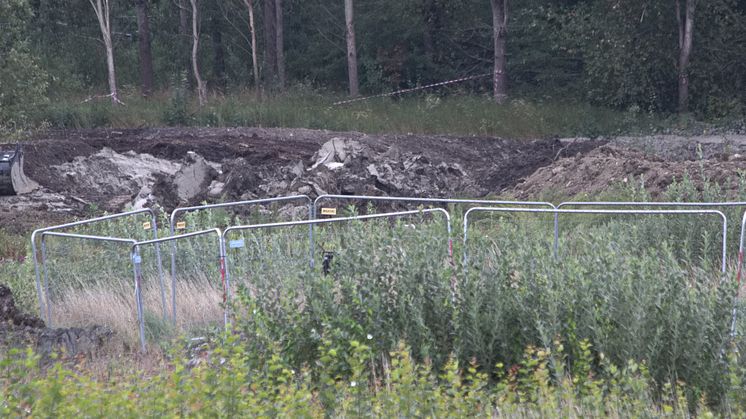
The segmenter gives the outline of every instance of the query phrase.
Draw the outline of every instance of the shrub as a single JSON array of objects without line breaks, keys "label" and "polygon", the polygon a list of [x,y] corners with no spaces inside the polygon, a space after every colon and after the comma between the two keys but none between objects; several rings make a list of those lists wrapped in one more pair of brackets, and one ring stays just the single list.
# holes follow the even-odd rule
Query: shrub
[{"label": "shrub", "polygon": [[[138,372],[120,372],[106,380],[96,380],[86,373],[70,369],[58,363],[46,371],[40,370],[39,359],[30,352],[9,351],[0,358],[0,390],[3,396],[0,406],[2,417],[32,416],[39,417],[149,417],[193,416],[224,417],[244,416],[259,417],[380,417],[413,416],[449,417],[655,417],[663,415],[712,417],[714,413],[697,401],[688,407],[684,395],[686,385],[680,382],[666,383],[660,392],[653,389],[646,365],[630,362],[618,367],[602,358],[596,374],[591,374],[589,368],[572,371],[564,367],[565,354],[561,343],[556,342],[552,348],[527,347],[518,364],[509,367],[497,365],[499,380],[493,381],[473,364],[463,364],[451,357],[441,370],[429,364],[415,362],[406,346],[401,343],[387,355],[388,362],[377,375],[365,367],[373,360],[371,348],[357,341],[346,342],[346,356],[333,347],[321,346],[325,356],[314,368],[316,379],[308,367],[294,370],[278,352],[272,352],[258,364],[250,362],[252,354],[246,352],[233,336],[225,336],[206,361],[192,368],[186,367],[186,359],[176,358],[155,374],[145,375]],[[728,413],[736,417],[744,413],[742,404],[729,405]],[[593,362],[589,350],[580,353],[583,366]],[[338,365],[344,365],[347,373],[338,373]]]}]

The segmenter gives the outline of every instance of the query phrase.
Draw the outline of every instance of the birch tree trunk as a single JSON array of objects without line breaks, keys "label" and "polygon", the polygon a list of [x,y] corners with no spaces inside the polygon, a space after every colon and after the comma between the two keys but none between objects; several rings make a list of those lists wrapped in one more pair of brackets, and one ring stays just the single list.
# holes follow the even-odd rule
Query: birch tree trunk
[{"label": "birch tree trunk", "polygon": [[354,26],[354,19],[353,0],[345,0],[345,10],[346,32],[347,54],[348,73],[349,85],[349,92],[351,97],[355,97],[359,96],[359,91],[358,72],[355,35]]},{"label": "birch tree trunk", "polygon": [[201,108],[206,102],[206,89],[203,81],[200,75],[198,63],[199,33],[198,23],[199,19],[198,4],[198,0],[190,0],[192,12],[192,65],[194,77],[197,84],[198,103]]},{"label": "birch tree trunk", "polygon": [[149,22],[148,7],[147,0],[137,0],[135,5],[137,18],[138,32],[139,60],[141,86],[142,95],[146,97],[152,95],[154,82],[153,67]]},{"label": "birch tree trunk", "polygon": [[110,4],[109,0],[88,0],[95,12],[102,35],[102,39],[105,47],[106,55],[108,77],[108,81],[111,99],[113,104],[120,104],[121,102],[118,97],[116,82],[116,73],[114,63],[113,46],[111,34],[110,9]]},{"label": "birch tree trunk", "polygon": [[688,70],[693,42],[693,30],[696,0],[685,0],[684,11],[681,10],[680,0],[676,0],[675,5],[677,17],[679,37],[678,38],[679,49],[678,70],[678,107],[679,113],[684,113],[688,112],[689,106],[689,77]]},{"label": "birch tree trunk", "polygon": [[277,52],[276,56],[277,60],[277,71],[279,86],[283,90],[285,87],[286,82],[285,69],[284,44],[284,20],[282,6],[282,0],[275,0],[275,12],[276,22],[275,26],[276,38],[276,44]]},{"label": "birch tree trunk", "polygon": [[259,73],[257,51],[256,31],[255,27],[254,10],[254,4],[253,0],[244,0],[244,4],[245,4],[248,10],[249,20],[249,28],[251,39],[251,47],[252,61],[253,73],[255,85],[259,86]]},{"label": "birch tree trunk", "polygon": [[508,9],[507,11],[508,0],[491,0],[491,4],[493,21],[494,63],[493,76],[493,93],[495,102],[501,104],[505,102],[507,98],[506,48],[507,26]]}]

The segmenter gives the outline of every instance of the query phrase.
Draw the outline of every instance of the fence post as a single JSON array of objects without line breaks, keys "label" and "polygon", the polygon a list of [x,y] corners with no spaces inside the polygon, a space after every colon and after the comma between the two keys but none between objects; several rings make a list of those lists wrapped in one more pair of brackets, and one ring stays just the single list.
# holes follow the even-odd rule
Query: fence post
[{"label": "fence post", "polygon": [[51,314],[51,308],[49,286],[49,280],[48,269],[46,261],[47,260],[46,249],[46,244],[44,236],[42,234],[41,243],[41,247],[42,261],[44,281],[45,295],[46,306],[47,316],[47,326],[51,328],[52,327]]},{"label": "fence post", "polygon": [[220,269],[223,288],[224,293],[223,297],[224,311],[224,326],[228,328],[230,321],[228,311],[229,313],[229,301],[231,300],[230,283],[230,279],[227,272],[227,263],[226,250],[223,236],[221,232],[218,237],[219,247]]},{"label": "fence post", "polygon": [[[164,321],[169,319],[167,307],[165,293],[165,285],[161,254],[160,247],[157,243],[155,249],[156,256],[158,273],[159,277],[161,292],[161,299]],[[154,211],[150,210],[151,220],[152,227],[153,239],[158,239],[157,223],[157,219]]]},{"label": "fence post", "polygon": [[138,245],[134,244],[132,247],[132,258],[134,275],[135,291],[135,296],[141,344],[142,353],[146,351],[146,343],[144,323],[144,317],[142,301],[141,280],[141,257],[140,257]]}]

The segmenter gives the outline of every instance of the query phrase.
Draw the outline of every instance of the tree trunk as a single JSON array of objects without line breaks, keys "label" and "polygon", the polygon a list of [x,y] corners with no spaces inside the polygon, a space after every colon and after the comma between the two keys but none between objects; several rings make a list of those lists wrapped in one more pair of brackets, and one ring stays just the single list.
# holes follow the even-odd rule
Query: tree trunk
[{"label": "tree trunk", "polygon": [[277,63],[277,70],[279,86],[282,90],[285,88],[286,81],[285,68],[284,45],[284,21],[282,6],[282,0],[275,0],[275,10],[276,22],[275,29],[276,33]]},{"label": "tree trunk", "polygon": [[349,92],[351,97],[355,97],[359,96],[359,88],[357,62],[356,44],[354,26],[354,19],[353,0],[345,0],[345,12],[346,30],[347,52],[348,75],[349,81]]},{"label": "tree trunk", "polygon": [[216,13],[211,16],[212,36],[214,54],[213,71],[215,79],[215,87],[222,93],[226,92],[227,84],[225,58],[225,51],[222,39],[221,23]]},{"label": "tree trunk", "polygon": [[689,77],[688,70],[693,42],[693,31],[695,8],[695,4],[696,0],[685,0],[685,9],[682,14],[680,0],[676,0],[675,2],[678,25],[679,39],[678,82],[678,109],[680,113],[684,113],[688,112],[689,106]]},{"label": "tree trunk", "polygon": [[[188,0],[178,0],[179,16],[179,34],[182,40],[189,39],[189,28],[188,30],[189,22],[189,11]],[[186,42],[183,43],[186,44]]]},{"label": "tree trunk", "polygon": [[106,55],[109,90],[111,99],[113,104],[117,104],[121,103],[118,97],[116,82],[116,75],[114,63],[113,46],[111,35],[110,8],[109,0],[88,0],[94,9],[102,35],[102,39],[105,47]]},{"label": "tree trunk", "polygon": [[491,4],[493,21],[494,63],[493,78],[493,88],[494,100],[499,104],[505,103],[507,96],[506,50],[507,22],[508,12],[507,8],[508,0],[491,0]]},{"label": "tree trunk", "polygon": [[276,25],[275,2],[272,0],[265,0],[263,6],[264,20],[263,18],[265,48],[264,55],[264,84],[268,87],[274,83],[277,77],[277,44]]},{"label": "tree trunk", "polygon": [[435,41],[436,34],[439,28],[439,13],[437,7],[436,0],[425,0],[423,4],[423,10],[422,8],[424,26],[423,35],[423,42],[425,53],[431,63],[435,63],[436,45],[436,39]]},{"label": "tree trunk", "polygon": [[154,81],[149,22],[148,7],[147,0],[137,0],[136,5],[136,10],[138,30],[139,62],[140,68],[141,88],[143,96],[147,97],[152,94]]},{"label": "tree trunk", "polygon": [[244,4],[245,4],[248,10],[249,20],[249,27],[251,38],[251,49],[252,59],[253,73],[255,85],[259,85],[259,73],[257,53],[257,45],[255,24],[254,15],[254,5],[253,0],[244,0]]},{"label": "tree trunk", "polygon": [[198,0],[190,0],[192,15],[192,52],[191,56],[192,60],[192,67],[195,80],[197,84],[198,103],[201,108],[206,102],[206,89],[202,80],[199,72],[198,59],[199,37],[198,20],[199,22]]},{"label": "tree trunk", "polygon": [[178,0],[177,6],[179,9],[179,41],[178,46],[180,49],[180,55],[182,62],[180,71],[183,71],[187,76],[189,87],[193,87],[193,82],[192,78],[188,76],[190,68],[189,47],[191,37],[189,27],[189,0]]}]

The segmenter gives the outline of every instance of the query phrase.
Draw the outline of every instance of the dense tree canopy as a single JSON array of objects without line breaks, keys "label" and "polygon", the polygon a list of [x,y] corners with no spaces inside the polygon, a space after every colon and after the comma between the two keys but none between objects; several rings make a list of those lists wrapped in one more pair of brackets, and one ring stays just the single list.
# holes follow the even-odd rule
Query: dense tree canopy
[{"label": "dense tree canopy", "polygon": [[[746,101],[746,0],[527,0],[509,3],[505,0],[506,22],[505,58],[509,96],[545,97],[582,100],[614,108],[677,112],[681,75],[687,76],[689,109],[707,116],[744,113]],[[258,55],[259,82],[271,92],[280,85],[305,85],[341,93],[349,90],[344,0],[205,0],[196,2],[199,42],[197,61],[208,90],[229,93],[241,88],[258,86],[251,53]],[[358,77],[361,94],[376,93],[494,71],[493,17],[489,0],[368,0],[354,2]],[[99,24],[88,0],[5,0],[0,3],[0,116],[8,121],[10,108],[22,115],[21,102],[36,103],[49,86],[50,94],[99,94],[107,89],[107,64]],[[117,81],[124,91],[169,89],[184,80],[196,91],[192,66],[192,16],[189,0],[111,0],[111,32]],[[692,49],[685,68],[681,69],[677,3],[686,8],[691,3],[693,12]],[[492,89],[489,77],[461,85],[463,90],[488,94]],[[253,8],[256,48],[253,52],[248,7]],[[142,57],[146,50],[153,58]]]},{"label": "dense tree canopy", "polygon": [[31,19],[31,10],[25,0],[3,0],[0,4],[0,29],[3,33],[0,37],[0,127],[12,127],[24,123],[31,108],[45,100],[47,84],[47,75],[39,66],[35,57],[31,53],[29,47],[29,30],[28,25]]}]

